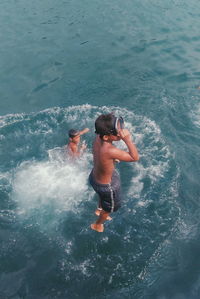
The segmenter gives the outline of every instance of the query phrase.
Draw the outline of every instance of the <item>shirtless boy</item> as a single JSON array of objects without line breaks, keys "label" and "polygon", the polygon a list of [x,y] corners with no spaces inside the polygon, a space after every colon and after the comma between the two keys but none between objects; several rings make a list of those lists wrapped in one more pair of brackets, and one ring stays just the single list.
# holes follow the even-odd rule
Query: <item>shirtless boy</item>
[{"label": "shirtless boy", "polygon": [[[92,229],[98,232],[104,232],[104,222],[110,218],[109,214],[118,210],[121,206],[120,191],[120,179],[115,167],[114,163],[116,160],[128,162],[134,162],[139,160],[139,157],[137,149],[132,140],[130,132],[126,129],[124,127],[123,119],[115,117],[112,113],[110,114],[103,114],[98,117],[95,122],[96,136],[93,146],[93,162],[94,166],[89,177],[90,184],[99,196],[100,200],[100,209],[97,209],[95,213],[99,215],[97,221],[90,225]],[[127,147],[128,151],[126,151],[119,149],[112,144],[113,141],[118,141],[123,140]]]},{"label": "shirtless boy", "polygon": [[69,136],[69,142],[67,146],[68,152],[70,156],[75,157],[79,157],[82,153],[86,147],[86,146],[87,145],[83,144],[79,147],[81,136],[82,135],[88,132],[89,130],[90,129],[86,128],[84,130],[78,131],[74,129],[69,130],[68,134]]}]

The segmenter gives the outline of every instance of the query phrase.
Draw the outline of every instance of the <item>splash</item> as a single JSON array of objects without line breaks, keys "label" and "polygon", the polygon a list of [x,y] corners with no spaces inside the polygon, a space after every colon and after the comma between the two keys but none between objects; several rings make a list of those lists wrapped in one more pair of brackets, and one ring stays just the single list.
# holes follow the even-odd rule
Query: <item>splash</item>
[{"label": "splash", "polygon": [[61,149],[57,148],[49,151],[49,158],[45,161],[31,161],[23,162],[16,170],[13,185],[13,198],[24,212],[29,212],[32,210],[39,209],[43,207],[54,209],[58,212],[71,210],[75,211],[78,205],[88,193],[88,186],[87,182],[91,161],[91,154],[86,154],[84,158],[83,158],[78,161],[73,162],[63,156],[66,156]]}]

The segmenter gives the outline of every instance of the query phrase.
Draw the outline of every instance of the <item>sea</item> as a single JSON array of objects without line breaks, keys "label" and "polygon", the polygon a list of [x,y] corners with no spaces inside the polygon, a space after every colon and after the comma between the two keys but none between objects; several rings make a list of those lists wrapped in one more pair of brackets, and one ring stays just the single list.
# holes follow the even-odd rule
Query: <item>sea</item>
[{"label": "sea", "polygon": [[[184,299],[200,299],[200,87],[200,0],[100,0],[37,0],[33,1],[17,0],[0,0],[0,299]],[[104,233],[98,233],[90,229],[90,224],[96,221],[95,211],[98,199],[88,181],[88,176],[93,166],[92,155],[92,144],[95,137],[94,121],[101,113],[112,113],[123,118],[139,151],[140,160],[134,163],[120,162],[116,166],[121,178],[123,198],[121,208],[112,215],[112,221],[106,221]],[[68,129],[80,130],[86,128],[91,130],[80,139],[87,145],[84,155],[72,162],[67,155]],[[127,150],[123,140],[115,143],[117,147]]]}]

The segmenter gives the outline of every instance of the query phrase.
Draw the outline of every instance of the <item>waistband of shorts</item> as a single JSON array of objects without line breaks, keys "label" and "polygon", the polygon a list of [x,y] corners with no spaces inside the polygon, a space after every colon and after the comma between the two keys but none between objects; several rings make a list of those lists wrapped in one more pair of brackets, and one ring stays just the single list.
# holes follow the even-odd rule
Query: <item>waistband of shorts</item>
[{"label": "waistband of shorts", "polygon": [[[95,186],[109,187],[111,184],[112,183],[112,179],[111,178],[111,182],[107,184],[104,184],[96,182],[93,175],[93,169],[90,174],[90,176],[92,180],[93,184],[97,185]],[[114,174],[117,174],[118,176],[118,172],[114,169],[112,174],[112,178]]]}]

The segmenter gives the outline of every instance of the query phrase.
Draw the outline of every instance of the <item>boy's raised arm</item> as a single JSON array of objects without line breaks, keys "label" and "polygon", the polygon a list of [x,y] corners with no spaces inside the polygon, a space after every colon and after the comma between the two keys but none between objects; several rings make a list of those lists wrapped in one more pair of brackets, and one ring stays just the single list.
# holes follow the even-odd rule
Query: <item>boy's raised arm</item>
[{"label": "boy's raised arm", "polygon": [[90,129],[88,128],[86,128],[80,131],[79,132],[80,135],[82,135],[90,131]]},{"label": "boy's raised arm", "polygon": [[122,129],[118,131],[118,132],[121,138],[127,146],[129,152],[124,151],[117,148],[113,147],[110,152],[110,156],[114,159],[117,159],[121,161],[132,162],[138,161],[139,159],[139,155],[137,149],[135,145],[132,141],[132,138],[130,132],[126,129]]}]

